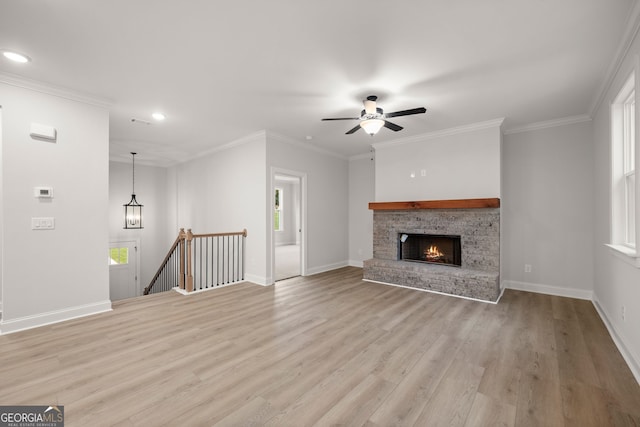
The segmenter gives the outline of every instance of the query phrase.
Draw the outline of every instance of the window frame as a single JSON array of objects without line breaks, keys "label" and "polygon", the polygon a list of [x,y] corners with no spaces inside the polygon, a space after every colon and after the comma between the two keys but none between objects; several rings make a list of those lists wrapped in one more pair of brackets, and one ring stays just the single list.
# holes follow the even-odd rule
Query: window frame
[{"label": "window frame", "polygon": [[610,243],[606,245],[614,250],[615,254],[636,267],[640,268],[640,256],[638,252],[639,231],[638,222],[638,188],[636,184],[636,167],[639,163],[638,158],[638,111],[635,105],[638,94],[636,90],[638,73],[634,70],[627,78],[611,104],[610,118],[611,144],[611,192]]},{"label": "window frame", "polygon": [[[111,267],[122,266],[127,266],[130,262],[130,254],[127,246],[123,247],[115,247],[109,248],[109,264]],[[118,251],[118,260],[113,259],[113,251]],[[125,258],[127,259],[123,262],[123,253]]]},{"label": "window frame", "polygon": [[281,232],[284,231],[283,222],[283,207],[284,193],[282,187],[275,187],[273,196],[274,206],[274,221],[273,226],[275,231]]}]

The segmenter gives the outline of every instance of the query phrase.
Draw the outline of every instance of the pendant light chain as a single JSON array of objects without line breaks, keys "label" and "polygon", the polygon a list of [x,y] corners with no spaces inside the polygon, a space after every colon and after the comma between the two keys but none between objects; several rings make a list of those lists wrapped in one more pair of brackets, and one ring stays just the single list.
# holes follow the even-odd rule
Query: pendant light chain
[{"label": "pendant light chain", "polygon": [[132,157],[132,194],[135,194],[135,155],[138,153],[132,152],[131,151]]}]

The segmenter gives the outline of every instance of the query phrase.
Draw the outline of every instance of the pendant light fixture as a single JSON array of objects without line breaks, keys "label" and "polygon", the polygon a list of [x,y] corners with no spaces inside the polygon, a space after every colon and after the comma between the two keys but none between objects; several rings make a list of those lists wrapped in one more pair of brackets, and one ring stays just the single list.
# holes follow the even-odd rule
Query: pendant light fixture
[{"label": "pendant light fixture", "polygon": [[135,156],[137,153],[131,151],[132,159],[132,193],[131,200],[126,204],[124,204],[124,229],[142,229],[142,205],[137,202],[135,192]]}]

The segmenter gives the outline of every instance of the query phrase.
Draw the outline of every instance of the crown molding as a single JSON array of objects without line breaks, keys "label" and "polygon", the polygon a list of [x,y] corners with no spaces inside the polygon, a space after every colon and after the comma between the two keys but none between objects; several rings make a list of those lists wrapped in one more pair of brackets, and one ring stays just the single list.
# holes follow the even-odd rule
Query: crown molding
[{"label": "crown molding", "polygon": [[313,145],[306,144],[295,139],[272,131],[265,131],[268,139],[269,139],[289,144],[304,149],[312,151],[333,157],[343,160],[348,160],[348,158],[344,156],[328,150],[317,147]]},{"label": "crown molding", "polygon": [[355,155],[348,158],[349,161],[354,161],[366,159],[371,159],[372,161],[375,156],[375,151],[369,151],[371,152]]},{"label": "crown molding", "polygon": [[585,114],[583,115],[578,115],[544,121],[529,124],[509,129],[504,130],[502,134],[507,135],[514,134],[544,129],[573,124],[591,121],[592,117]]},{"label": "crown molding", "polygon": [[233,148],[242,145],[254,142],[266,141],[266,131],[262,130],[245,136],[232,141],[228,143],[205,150],[189,157],[178,163],[183,163],[201,158],[215,153]]},{"label": "crown molding", "polygon": [[622,38],[608,68],[604,79],[601,83],[593,99],[587,114],[592,117],[594,116],[604,100],[606,95],[613,83],[640,29],[640,1],[636,0],[628,16]]},{"label": "crown molding", "polygon": [[487,121],[474,123],[451,128],[436,131],[413,136],[389,141],[371,144],[374,149],[383,148],[411,143],[420,142],[426,140],[460,134],[497,127],[500,128],[504,122],[504,117]]},{"label": "crown molding", "polygon": [[114,102],[108,99],[86,94],[67,88],[37,81],[25,78],[21,76],[3,72],[0,72],[0,83],[22,88],[74,101],[92,105],[103,108],[109,109],[113,106]]},{"label": "crown molding", "polygon": [[190,156],[182,160],[173,163],[172,166],[194,160],[242,145],[254,142],[266,142],[269,140],[273,140],[289,144],[304,149],[316,152],[338,158],[342,160],[347,160],[347,158],[336,153],[313,146],[308,145],[291,138],[271,131],[262,130],[237,139],[230,142],[198,153]]}]

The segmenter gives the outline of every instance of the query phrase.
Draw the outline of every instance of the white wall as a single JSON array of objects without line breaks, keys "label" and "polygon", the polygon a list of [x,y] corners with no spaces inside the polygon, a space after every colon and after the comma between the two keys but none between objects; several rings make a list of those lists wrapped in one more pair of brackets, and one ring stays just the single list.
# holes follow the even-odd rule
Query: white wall
[{"label": "white wall", "polygon": [[[611,86],[608,90],[593,119],[594,150],[595,158],[595,179],[593,183],[595,191],[595,202],[593,206],[595,213],[595,248],[594,259],[595,271],[594,300],[619,347],[634,371],[636,378],[640,381],[640,311],[640,269],[629,264],[604,245],[610,242],[611,194],[610,188],[611,176],[610,133],[610,107],[611,103],[637,63],[640,52],[640,40],[636,37]],[[626,321],[621,317],[622,305],[626,310]],[[640,70],[636,70],[637,76]],[[637,159],[636,167],[639,163]]]},{"label": "white wall", "polygon": [[373,258],[373,211],[368,209],[368,203],[375,201],[375,190],[374,186],[375,174],[374,161],[373,154],[365,156],[349,159],[349,265],[362,267],[364,260]]},{"label": "white wall", "polygon": [[176,200],[176,220],[178,227],[191,228],[194,233],[212,233],[241,231],[247,228],[245,277],[251,281],[262,284],[266,284],[267,272],[266,234],[267,226],[267,193],[265,157],[265,134],[258,134],[197,159],[173,167],[170,176],[175,176]]},{"label": "white wall", "polygon": [[[307,257],[306,274],[314,274],[348,265],[348,159],[306,147],[301,143],[268,132],[267,137],[267,164],[269,169],[274,168],[298,172],[306,174],[307,179],[306,194],[306,240]],[[268,247],[270,247],[271,237],[268,233]]]},{"label": "white wall", "polygon": [[174,227],[173,232],[169,234],[170,209],[169,200],[172,196],[167,185],[168,170],[165,168],[140,165],[136,158],[135,173],[135,188],[137,201],[143,205],[143,229],[123,229],[123,204],[128,203],[131,197],[132,183],[132,163],[109,162],[109,242],[139,240],[140,274],[138,284],[141,292],[147,286],[159,267],[171,245],[177,236],[179,229]]},{"label": "white wall", "polygon": [[[508,287],[587,299],[591,299],[593,287],[593,235],[594,219],[592,210],[593,202],[593,151],[591,122],[584,122],[539,130],[506,135],[503,148],[502,244],[502,283]],[[524,273],[524,264],[531,264],[531,273]]]},{"label": "white wall", "polygon": [[[108,240],[108,111],[105,107],[73,100],[73,96],[53,96],[41,87],[34,90],[0,82],[0,98],[2,106],[2,258],[2,295],[3,301],[2,332],[9,332],[110,309],[107,256]],[[54,126],[58,131],[57,143],[46,142],[29,137],[31,122]],[[55,230],[31,230],[31,217],[55,217]],[[54,198],[48,201],[33,197],[33,186],[51,186],[54,190]]]},{"label": "white wall", "polygon": [[[380,202],[480,198],[491,198],[500,197],[500,152],[501,132],[500,127],[502,120],[484,123],[394,142],[375,144],[375,201]],[[416,177],[411,177],[412,172]]]},{"label": "white wall", "polygon": [[[194,233],[236,231],[247,228],[246,279],[261,284],[270,284],[274,281],[272,272],[271,175],[272,168],[301,172],[307,175],[307,267],[306,274],[312,274],[348,265],[348,185],[347,160],[336,156],[304,148],[299,144],[278,136],[261,132],[230,144],[203,157],[172,167],[167,174],[171,177],[175,176],[177,223],[179,227],[192,228]],[[173,202],[169,200],[170,209]]]},{"label": "white wall", "polygon": [[[0,322],[2,318],[2,307],[3,271],[2,266],[4,242],[3,233],[4,225],[4,217],[3,178],[3,174],[0,170]],[[3,145],[2,117],[2,107],[0,104],[0,165],[4,164],[3,163],[2,149]],[[0,325],[0,334],[1,332],[1,323]]]}]

